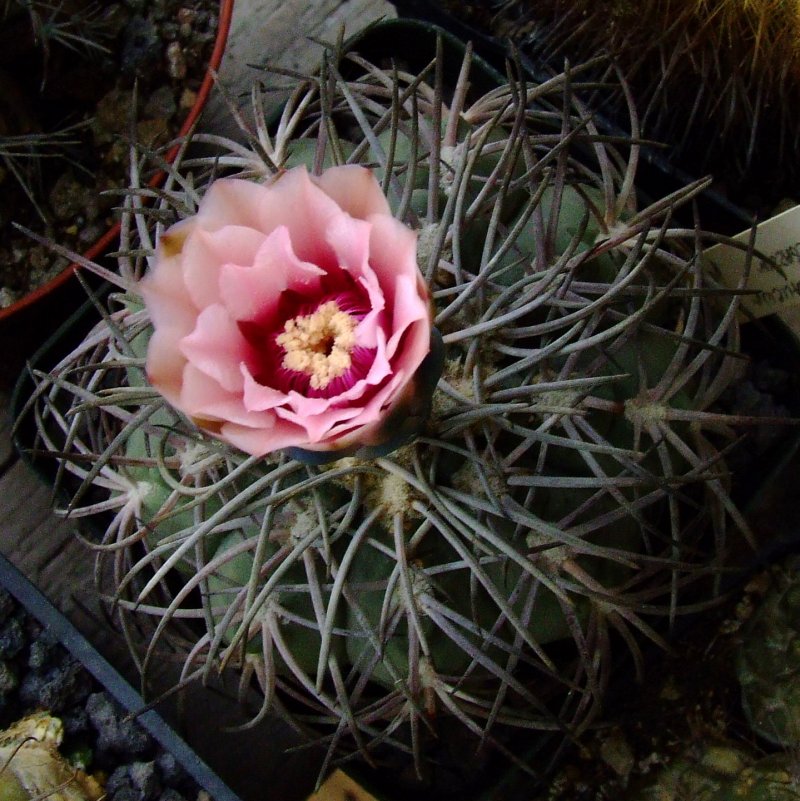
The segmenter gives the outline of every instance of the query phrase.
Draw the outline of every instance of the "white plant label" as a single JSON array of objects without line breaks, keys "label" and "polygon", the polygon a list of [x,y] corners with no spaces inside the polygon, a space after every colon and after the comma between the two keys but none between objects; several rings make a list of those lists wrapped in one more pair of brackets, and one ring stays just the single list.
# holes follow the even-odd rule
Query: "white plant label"
[{"label": "white plant label", "polygon": [[[742,309],[750,316],[756,318],[775,313],[792,324],[798,319],[800,310],[791,307],[800,305],[800,204],[764,221],[757,226],[754,246],[767,260],[753,256],[746,289],[755,293],[742,295],[741,302]],[[704,255],[718,270],[718,279],[724,286],[735,288],[739,285],[745,270],[747,252],[725,244],[718,244],[708,249]],[[749,228],[733,238],[746,246],[752,236]]]}]

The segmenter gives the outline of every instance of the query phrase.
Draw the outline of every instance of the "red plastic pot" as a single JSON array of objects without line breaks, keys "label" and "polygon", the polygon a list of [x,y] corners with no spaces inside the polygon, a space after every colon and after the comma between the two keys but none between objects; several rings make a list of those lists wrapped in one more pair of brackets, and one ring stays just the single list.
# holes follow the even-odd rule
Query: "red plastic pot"
[{"label": "red plastic pot", "polygon": [[[53,278],[9,306],[0,310],[0,348],[4,356],[0,361],[0,388],[8,389],[28,357],[54,330],[53,321],[61,322],[85,300],[85,292],[73,275],[80,265],[72,263]],[[205,107],[224,53],[231,24],[234,0],[220,0],[217,32],[213,50],[195,102],[177,134],[179,138],[189,133]],[[97,260],[112,248],[119,236],[120,226],[117,222],[81,256],[88,260]],[[165,180],[164,172],[153,177],[149,185],[157,186]],[[176,157],[179,148],[176,144],[168,153],[166,158],[169,163]]]}]

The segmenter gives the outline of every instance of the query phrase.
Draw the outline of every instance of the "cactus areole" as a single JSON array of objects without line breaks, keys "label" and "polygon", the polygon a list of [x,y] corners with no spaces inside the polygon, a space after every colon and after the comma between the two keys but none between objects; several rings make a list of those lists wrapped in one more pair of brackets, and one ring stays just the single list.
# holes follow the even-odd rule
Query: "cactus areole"
[{"label": "cactus areole", "polygon": [[[330,51],[319,74],[298,85],[274,126],[265,126],[258,89],[249,147],[196,133],[196,140],[218,151],[175,166],[156,209],[126,205],[118,286],[107,314],[72,353],[38,379],[39,448],[53,452],[70,497],[67,513],[104,520],[98,551],[100,590],[123,618],[153,623],[141,661],[145,673],[164,646],[185,654],[184,679],[235,670],[244,690],[258,689],[264,713],[283,715],[332,757],[357,750],[370,761],[392,751],[413,757],[421,773],[444,722],[535,772],[511,744],[520,732],[570,738],[596,718],[620,647],[638,660],[643,642],[659,642],[674,618],[711,600],[731,547],[750,535],[729,493],[724,454],[735,431],[716,403],[740,371],[737,294],[718,287],[703,267],[704,234],[672,225],[673,211],[705,188],[700,181],[648,205],[637,199],[638,126],[632,113],[630,141],[616,145],[600,134],[579,98],[581,68],[536,84],[512,74],[485,94],[472,89],[486,79],[469,48],[411,68],[387,70]],[[444,62],[460,77],[445,93]]]}]

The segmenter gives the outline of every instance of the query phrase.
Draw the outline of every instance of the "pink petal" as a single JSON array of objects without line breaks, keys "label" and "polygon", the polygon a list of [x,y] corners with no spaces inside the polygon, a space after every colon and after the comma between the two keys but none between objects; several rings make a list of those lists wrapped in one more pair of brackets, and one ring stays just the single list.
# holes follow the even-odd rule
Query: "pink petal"
[{"label": "pink petal", "polygon": [[182,387],[182,377],[186,360],[179,348],[179,343],[186,333],[180,328],[165,326],[153,331],[148,348],[146,364],[146,370],[149,383],[156,389],[172,404],[178,406]]},{"label": "pink petal", "polygon": [[325,232],[331,220],[342,213],[335,203],[311,181],[305,167],[301,166],[283,173],[269,185],[261,198],[257,209],[259,229],[268,233],[281,226],[287,226],[297,258],[325,267],[335,265],[335,255],[325,239]]},{"label": "pink petal", "polygon": [[198,316],[194,331],[180,342],[180,349],[189,361],[209,377],[214,379],[226,390],[233,392],[242,391],[244,381],[239,364],[250,362],[252,355],[251,348],[240,332],[239,327],[222,305],[216,304],[204,309]]},{"label": "pink petal", "polygon": [[280,413],[286,412],[286,419],[294,419],[291,412],[285,407],[287,406],[297,413],[298,423],[300,418],[309,418],[327,413],[333,405],[338,402],[340,396],[326,397],[309,397],[293,390],[286,394],[285,399],[285,404]]},{"label": "pink petal", "polygon": [[182,256],[185,282],[192,299],[196,306],[201,309],[219,302],[220,298],[220,274],[222,266],[228,263],[251,266],[265,238],[263,233],[254,229],[235,225],[229,225],[214,231],[208,231],[198,227],[186,241]]},{"label": "pink petal", "polygon": [[375,348],[383,331],[386,316],[383,309],[383,298],[381,295],[380,300],[380,304],[377,308],[373,307],[358,324],[356,328],[355,335],[357,344],[366,348]]},{"label": "pink petal", "polygon": [[[387,346],[389,358],[392,359],[405,333],[414,323],[425,322],[424,326],[415,329],[413,339],[419,339],[425,350],[424,356],[429,351],[431,322],[430,317],[430,306],[427,299],[423,300],[418,293],[416,277],[410,277],[406,275],[401,275],[396,278],[394,296],[394,306],[392,310],[392,333]],[[411,372],[415,370],[417,365],[413,365]],[[401,366],[408,368],[407,364]],[[407,345],[404,350],[408,349]]]},{"label": "pink petal", "polygon": [[255,456],[261,456],[274,451],[290,447],[304,447],[307,441],[307,436],[304,430],[287,422],[275,418],[270,428],[255,429],[242,426],[235,423],[227,423],[222,426],[219,436],[241,450]]},{"label": "pink petal", "polygon": [[377,335],[377,328],[386,326],[386,314],[387,302],[385,288],[379,284],[377,277],[371,268],[366,264],[359,282],[366,291],[369,300],[371,311],[363,319],[356,332],[358,343],[368,347],[374,347]]},{"label": "pink petal", "polygon": [[242,179],[219,179],[213,183],[201,201],[197,216],[199,222],[205,230],[210,231],[234,224],[252,228],[268,234],[280,226],[287,226],[297,255],[300,259],[324,266],[333,264],[334,256],[324,237],[329,220],[342,212],[329,196],[311,181],[304,165],[282,173],[269,183],[262,184]]},{"label": "pink petal", "polygon": [[306,432],[306,441],[311,443],[318,442],[329,436],[331,427],[359,416],[363,411],[357,406],[351,407],[331,407],[320,413],[312,415],[305,413],[296,413],[284,408],[279,407],[275,409],[275,414],[281,419],[295,424]]},{"label": "pink petal", "polygon": [[344,213],[340,213],[331,220],[326,231],[326,238],[336,254],[338,265],[356,278],[360,277],[368,264],[371,225],[363,220],[355,219]]},{"label": "pink petal", "polygon": [[418,283],[415,293],[427,298],[427,291],[419,275],[416,255],[417,243],[417,234],[391,216],[375,215],[368,218],[372,226],[370,234],[370,265],[377,276],[377,280],[384,291],[388,308],[392,308],[394,304],[395,279],[401,275],[412,276]]},{"label": "pink petal", "polygon": [[389,204],[379,184],[370,170],[359,165],[346,165],[328,168],[322,174],[311,179],[347,213],[356,219],[365,220],[372,214],[391,215]]},{"label": "pink petal", "polygon": [[221,178],[212,183],[201,200],[196,218],[205,230],[212,231],[231,225],[261,230],[261,217],[260,209],[268,186],[249,180],[233,178]]},{"label": "pink petal", "polygon": [[208,375],[190,363],[184,369],[183,382],[183,390],[181,394],[180,406],[185,413],[191,416],[207,420],[228,421],[252,428],[268,427],[272,425],[273,415],[249,411],[243,405],[240,394],[227,391],[216,382],[209,379]]},{"label": "pink petal", "polygon": [[272,314],[278,303],[280,293],[288,288],[306,293],[313,293],[319,289],[319,276],[324,275],[325,271],[313,264],[299,260],[295,254],[286,226],[279,226],[264,239],[248,266],[226,263],[221,267],[219,286],[221,298],[235,320],[262,320]]},{"label": "pink petal", "polygon": [[138,284],[138,288],[147,306],[150,318],[154,326],[173,325],[191,330],[197,310],[192,303],[185,284],[182,267],[182,250],[186,239],[194,228],[194,220],[185,220],[173,226],[162,235],[156,250],[156,262]]},{"label": "pink petal", "polygon": [[242,399],[244,407],[250,411],[263,411],[270,410],[285,403],[287,399],[286,393],[259,383],[254,379],[248,367],[242,363],[241,370],[244,382]]},{"label": "pink petal", "polygon": [[375,433],[380,427],[393,399],[400,394],[407,381],[407,375],[401,371],[394,375],[389,383],[380,389],[360,411],[360,413],[343,424],[332,426],[327,438],[327,443],[338,448],[345,448],[352,444],[370,444]]}]

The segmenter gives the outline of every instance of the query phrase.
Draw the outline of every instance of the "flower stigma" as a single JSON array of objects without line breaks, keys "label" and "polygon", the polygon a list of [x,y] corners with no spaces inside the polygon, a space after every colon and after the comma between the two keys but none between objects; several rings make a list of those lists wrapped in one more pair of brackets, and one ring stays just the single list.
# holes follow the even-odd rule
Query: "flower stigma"
[{"label": "flower stigma", "polygon": [[356,318],[341,310],[336,301],[332,300],[320,305],[312,314],[297,316],[286,321],[283,332],[274,340],[284,349],[283,368],[310,376],[310,386],[314,389],[325,389],[330,382],[346,373],[352,365],[351,353],[356,343],[355,331],[358,323]]}]

